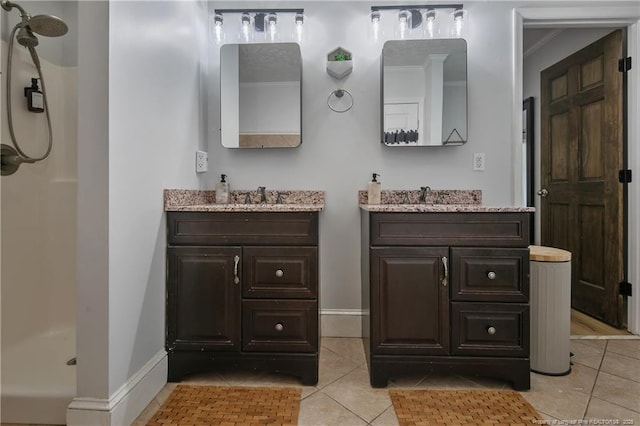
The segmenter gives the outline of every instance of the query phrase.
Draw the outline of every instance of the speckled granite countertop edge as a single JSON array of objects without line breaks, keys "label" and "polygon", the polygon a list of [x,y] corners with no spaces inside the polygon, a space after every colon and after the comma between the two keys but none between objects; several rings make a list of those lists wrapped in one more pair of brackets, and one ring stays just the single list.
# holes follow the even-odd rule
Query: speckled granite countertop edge
[{"label": "speckled granite countertop edge", "polygon": [[[325,204],[325,191],[315,190],[266,190],[267,203],[260,203],[255,190],[231,190],[230,195],[230,204],[215,204],[215,190],[199,190],[165,189],[163,194],[164,200],[164,211],[233,212],[237,211],[270,212],[323,211]],[[279,193],[284,200],[283,204],[277,204],[276,200]],[[252,201],[251,203],[243,203],[248,193]]]},{"label": "speckled granite countertop edge", "polygon": [[404,204],[378,204],[374,205],[364,204],[360,204],[360,209],[371,212],[407,213],[436,213],[459,212],[469,212],[467,213],[480,212],[513,213],[520,212],[530,213],[535,212],[535,208],[531,207],[509,206],[489,206],[469,204]]}]

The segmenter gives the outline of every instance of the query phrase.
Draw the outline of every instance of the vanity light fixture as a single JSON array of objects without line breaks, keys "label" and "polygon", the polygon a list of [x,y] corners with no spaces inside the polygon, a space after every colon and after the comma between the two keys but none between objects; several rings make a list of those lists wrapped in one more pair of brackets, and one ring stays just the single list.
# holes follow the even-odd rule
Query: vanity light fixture
[{"label": "vanity light fixture", "polygon": [[[293,30],[285,37],[290,37],[294,41],[301,41],[303,37],[304,9],[215,9],[214,13],[212,33],[212,37],[217,44],[222,44],[225,39],[225,33],[223,27],[224,19],[224,15],[238,14],[239,18],[234,19],[229,26],[234,33],[237,26],[235,19],[239,19],[240,25],[238,32],[238,40],[242,43],[249,43],[258,40],[258,34],[262,34],[263,39],[269,42],[281,41],[283,31]],[[279,15],[287,15],[291,15],[291,22],[285,17],[279,21]],[[282,24],[285,28],[279,28]]]},{"label": "vanity light fixture", "polygon": [[[390,10],[394,10],[398,11],[397,16],[398,21],[395,25],[394,38],[399,39],[415,38],[414,30],[422,25],[421,33],[424,38],[437,38],[440,34],[438,24],[448,26],[452,30],[448,32],[452,38],[459,38],[463,36],[465,12],[463,8],[464,4],[428,4],[426,5],[400,5],[378,6],[371,6],[371,13],[372,33],[374,40],[380,39],[382,16],[384,11]],[[453,19],[448,22],[440,22],[446,14],[436,14],[437,9],[447,9],[451,11]]]}]

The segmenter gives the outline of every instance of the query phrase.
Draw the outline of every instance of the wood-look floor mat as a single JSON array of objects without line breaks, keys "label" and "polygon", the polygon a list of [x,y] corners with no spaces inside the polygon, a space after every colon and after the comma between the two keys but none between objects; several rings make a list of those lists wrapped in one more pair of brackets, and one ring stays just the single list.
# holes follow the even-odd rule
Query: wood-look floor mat
[{"label": "wood-look floor mat", "polygon": [[535,410],[519,393],[512,391],[475,391],[413,390],[389,390],[393,404],[400,426],[437,425],[532,425],[534,420],[541,418]]},{"label": "wood-look floor mat", "polygon": [[301,389],[274,387],[228,387],[185,385],[177,385],[163,405],[158,410],[146,426],[160,426],[223,425],[227,426],[238,425],[297,425]]}]

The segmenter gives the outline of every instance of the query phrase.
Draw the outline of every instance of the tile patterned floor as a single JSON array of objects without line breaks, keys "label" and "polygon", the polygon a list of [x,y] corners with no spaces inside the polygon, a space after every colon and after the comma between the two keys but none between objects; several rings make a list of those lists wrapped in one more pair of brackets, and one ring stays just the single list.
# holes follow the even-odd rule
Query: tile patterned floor
[{"label": "tile patterned floor", "polygon": [[[588,424],[622,424],[623,420],[630,420],[626,424],[640,425],[640,340],[571,340],[571,350],[575,355],[571,374],[563,377],[551,377],[532,373],[532,390],[521,393],[550,424],[579,424],[553,420],[571,420],[594,419],[603,421]],[[397,425],[397,419],[386,389],[374,389],[370,387],[361,339],[343,338],[323,338],[321,344],[319,381],[316,386],[303,386],[299,417],[299,425],[375,425]],[[432,375],[398,377],[390,381],[389,387],[455,389],[510,389],[505,382],[481,378],[430,374]],[[225,386],[241,385],[246,386],[300,386],[297,379],[275,374],[256,373],[212,374],[191,376],[184,382]],[[137,426],[144,425],[153,415],[176,384],[168,383],[133,424]]]}]

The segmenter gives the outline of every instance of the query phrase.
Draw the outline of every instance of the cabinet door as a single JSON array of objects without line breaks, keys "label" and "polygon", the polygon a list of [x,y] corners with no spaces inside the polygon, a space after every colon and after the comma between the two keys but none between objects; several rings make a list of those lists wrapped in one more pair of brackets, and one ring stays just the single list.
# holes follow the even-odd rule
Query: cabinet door
[{"label": "cabinet door", "polygon": [[414,354],[441,355],[449,353],[449,288],[444,279],[445,269],[442,258],[448,257],[448,248],[444,247],[398,247],[386,248],[371,248],[371,328],[372,350],[379,354]]},{"label": "cabinet door", "polygon": [[236,273],[240,274],[240,266],[241,247],[169,247],[168,252],[167,307],[167,350],[177,349],[231,351],[240,350],[240,320],[241,288],[239,280],[236,284]]}]

